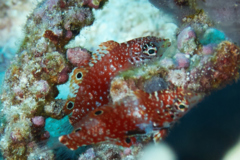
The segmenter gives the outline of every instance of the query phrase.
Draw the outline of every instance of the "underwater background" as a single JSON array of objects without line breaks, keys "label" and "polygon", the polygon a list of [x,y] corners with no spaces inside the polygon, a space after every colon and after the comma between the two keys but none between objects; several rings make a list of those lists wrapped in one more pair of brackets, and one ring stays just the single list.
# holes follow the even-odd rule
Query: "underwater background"
[{"label": "underwater background", "polygon": [[[99,0],[95,2],[90,0],[80,1],[50,0],[38,1],[34,0],[8,1],[0,0],[0,57],[0,75],[2,100],[1,113],[1,147],[2,159],[131,159],[188,159],[193,160],[224,159],[229,160],[240,159],[239,151],[240,119],[240,85],[238,81],[239,75],[239,50],[240,2],[236,0],[223,1],[219,0],[148,0],[109,0],[108,2]],[[136,81],[137,77],[146,75],[147,79],[137,81],[143,85],[135,85],[146,92],[158,91],[164,89],[156,86],[151,78],[159,74],[164,81],[171,85],[188,89],[202,95],[204,99],[199,98],[199,102],[181,118],[173,123],[168,134],[162,143],[154,145],[150,134],[140,140],[139,144],[133,147],[117,147],[111,143],[104,145],[93,145],[82,147],[74,152],[70,152],[68,148],[59,144],[58,137],[70,133],[73,129],[69,122],[69,117],[63,113],[63,107],[71,91],[71,80],[67,79],[74,67],[79,67],[81,60],[75,61],[79,55],[84,59],[83,54],[96,51],[100,43],[112,40],[121,43],[140,37],[153,36],[168,39],[172,43],[170,48],[162,49],[163,54],[158,64],[150,62],[146,72],[140,67],[134,70],[135,74],[126,72],[119,76]],[[214,80],[204,75],[198,75],[196,79],[187,80],[187,71],[190,67],[193,75],[200,68],[206,72],[204,65],[211,67],[218,66],[211,74],[218,73]],[[61,14],[57,13],[58,8],[71,10],[65,13],[67,19],[61,20]],[[204,58],[213,56],[214,65],[206,64]],[[234,54],[234,58],[219,62],[216,57],[230,57]],[[70,49],[82,46],[84,53],[78,53]],[[112,99],[121,97],[122,93],[116,95],[112,94]],[[167,73],[158,70],[163,66],[167,69]],[[39,73],[36,77],[32,76],[33,71]],[[220,71],[224,72],[224,76],[218,76]],[[115,77],[112,82],[117,82],[119,77]],[[220,66],[227,66],[225,70]],[[83,10],[78,11],[78,7]],[[69,55],[65,54],[69,50]]]}]

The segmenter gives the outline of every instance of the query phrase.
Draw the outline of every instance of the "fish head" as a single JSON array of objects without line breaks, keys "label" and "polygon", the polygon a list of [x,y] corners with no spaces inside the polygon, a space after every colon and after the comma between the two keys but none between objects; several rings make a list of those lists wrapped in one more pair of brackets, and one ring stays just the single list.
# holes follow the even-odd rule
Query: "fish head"
[{"label": "fish head", "polygon": [[143,37],[131,40],[132,41],[128,41],[128,43],[132,57],[131,56],[130,62],[133,64],[138,64],[157,57],[161,57],[163,54],[166,48],[170,46],[170,42],[166,39],[158,38],[159,37],[146,36],[148,37]]}]

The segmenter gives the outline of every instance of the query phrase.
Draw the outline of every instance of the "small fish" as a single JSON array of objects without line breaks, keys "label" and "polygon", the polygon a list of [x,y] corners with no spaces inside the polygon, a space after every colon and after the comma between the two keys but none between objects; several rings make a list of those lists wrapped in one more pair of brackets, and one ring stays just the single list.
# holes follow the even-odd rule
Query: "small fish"
[{"label": "small fish", "polygon": [[140,65],[149,60],[157,57],[162,55],[163,50],[171,44],[168,41],[164,39],[153,37],[144,37],[140,38],[134,39],[124,43],[118,43],[114,41],[110,41],[104,42],[100,44],[100,49],[98,49],[96,53],[92,54],[92,58],[88,66],[84,66],[83,68],[76,68],[72,74],[72,78],[74,79],[71,83],[70,89],[72,93],[69,96],[63,110],[65,114],[69,114],[72,112],[70,119],[71,124],[75,124],[85,116],[88,112],[93,110],[99,107],[109,103],[109,93],[111,80],[120,72],[128,69],[134,66]]},{"label": "small fish", "polygon": [[179,118],[188,110],[190,105],[188,100],[193,94],[187,92],[180,88],[176,88],[178,89],[172,90],[167,89],[150,94],[140,90],[134,92],[135,95],[124,98],[122,101],[117,102],[113,105],[106,105],[89,112],[83,119],[74,125],[75,130],[73,133],[59,137],[59,141],[65,145],[72,150],[74,150],[81,146],[86,145],[94,144],[104,142],[108,142],[127,147],[129,147],[136,142],[135,136],[147,133],[153,130],[160,130],[159,134],[160,133],[166,133],[165,131],[173,122]]}]

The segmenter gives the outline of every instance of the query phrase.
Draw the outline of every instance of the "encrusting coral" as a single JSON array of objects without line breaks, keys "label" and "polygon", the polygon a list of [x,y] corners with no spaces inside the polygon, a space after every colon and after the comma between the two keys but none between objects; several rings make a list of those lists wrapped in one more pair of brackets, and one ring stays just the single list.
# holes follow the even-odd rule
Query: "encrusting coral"
[{"label": "encrusting coral", "polygon": [[[32,148],[30,144],[34,141],[38,141],[39,137],[47,137],[43,128],[46,116],[51,116],[55,118],[62,118],[61,110],[62,104],[61,106],[57,100],[53,99],[58,95],[57,84],[65,83],[68,79],[68,74],[71,68],[66,59],[64,46],[79,33],[80,29],[93,23],[94,19],[92,12],[92,7],[95,8],[101,7],[105,1],[77,0],[68,1],[62,0],[45,0],[37,5],[37,7],[29,17],[25,27],[25,38],[12,64],[6,73],[4,84],[2,90],[3,112],[6,119],[5,129],[1,138],[1,147],[3,154],[6,159],[26,159]],[[37,126],[39,132],[34,132]]]}]

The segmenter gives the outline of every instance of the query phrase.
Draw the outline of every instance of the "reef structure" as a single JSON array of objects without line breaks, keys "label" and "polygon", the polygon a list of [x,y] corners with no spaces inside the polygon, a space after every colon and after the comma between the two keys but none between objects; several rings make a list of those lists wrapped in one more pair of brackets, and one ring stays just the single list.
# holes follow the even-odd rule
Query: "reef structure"
[{"label": "reef structure", "polygon": [[[135,156],[140,151],[132,152],[139,149],[153,137],[157,140],[161,140],[163,136],[150,132],[147,134],[144,124],[158,120],[156,114],[157,110],[150,108],[146,108],[149,112],[153,110],[154,114],[145,114],[140,116],[146,117],[146,121],[129,116],[119,120],[120,124],[125,124],[124,120],[131,124],[130,131],[132,137],[126,137],[119,129],[115,136],[100,137],[100,140],[91,140],[91,136],[86,143],[85,139],[73,139],[81,126],[83,124],[85,134],[89,131],[95,132],[94,127],[94,123],[91,123],[92,116],[102,115],[102,110],[107,113],[114,110],[114,105],[120,113],[124,114],[127,112],[119,104],[123,103],[123,107],[128,107],[131,115],[134,111],[130,107],[136,97],[141,97],[137,101],[145,105],[146,101],[154,102],[154,105],[163,102],[159,99],[166,96],[171,97],[171,103],[166,102],[165,107],[170,107],[168,114],[161,119],[170,123],[158,126],[168,129],[173,126],[177,119],[184,115],[188,109],[184,106],[178,105],[177,111],[173,113],[177,118],[173,120],[172,113],[172,109],[177,106],[173,102],[174,96],[181,98],[194,95],[194,99],[188,100],[186,104],[190,103],[189,109],[213,91],[221,88],[239,78],[239,73],[240,57],[239,48],[233,43],[221,37],[211,39],[211,34],[219,31],[206,23],[200,23],[198,19],[199,15],[196,15],[192,18],[190,17],[187,25],[184,25],[177,36],[177,41],[172,42],[171,46],[153,61],[147,62],[134,68],[130,68],[111,78],[109,87],[110,91],[109,96],[111,101],[108,106],[100,106],[98,110],[94,110],[85,116],[83,121],[79,121],[74,127],[76,133],[71,133],[72,139],[67,136],[61,136],[60,141],[70,148],[75,149],[79,146],[103,142],[112,138],[114,142],[118,142],[120,136],[124,142],[120,143],[114,143],[122,145],[126,142],[134,142],[136,137],[144,131],[144,135],[147,140],[139,139],[138,144],[124,150],[124,154],[117,153],[120,149],[114,145],[97,145],[92,149],[88,150],[84,155],[91,154],[93,158],[99,154],[92,150],[100,150],[112,153],[113,156],[105,155],[105,160],[107,156],[120,159],[126,156]],[[26,36],[24,41],[15,60],[8,70],[5,79],[2,96],[3,106],[2,110],[5,118],[1,130],[1,148],[6,159],[24,159],[38,147],[37,141],[49,138],[49,133],[44,131],[45,117],[51,117],[61,119],[64,115],[63,111],[64,101],[54,99],[59,94],[55,85],[65,83],[68,79],[68,75],[74,66],[79,67],[84,70],[84,65],[88,64],[90,58],[96,61],[96,55],[90,53],[82,48],[72,48],[67,51],[64,47],[68,42],[78,34],[80,29],[85,26],[91,25],[94,19],[92,14],[91,9],[101,7],[105,1],[77,0],[68,1],[60,0],[47,0],[40,3],[29,18],[25,28]],[[41,159],[54,159],[54,154],[50,152],[41,155]],[[99,125],[107,125],[108,117],[98,117],[96,123],[105,122]],[[98,134],[102,130],[106,135],[107,131],[106,128],[97,128]],[[110,125],[109,132],[114,134],[114,125]],[[132,120],[138,120],[138,125],[131,123]],[[131,132],[131,128],[138,129],[138,132]],[[147,43],[147,48],[155,47]],[[114,113],[113,115],[119,118],[120,114]],[[175,95],[179,90],[184,91],[179,94]],[[140,111],[141,107],[134,103]],[[67,54],[68,59],[71,63],[67,61],[65,53]],[[110,117],[113,121],[115,117]],[[167,121],[167,117],[172,121]],[[126,127],[124,131],[130,129]],[[165,109],[160,111],[164,113]],[[159,124],[164,123],[161,120]],[[148,53],[156,53],[152,51]],[[165,133],[165,131],[159,133]]]},{"label": "reef structure", "polygon": [[[87,0],[73,0],[69,1],[63,0],[45,0],[38,4],[29,17],[25,26],[25,38],[15,58],[10,67],[7,71],[2,89],[2,95],[1,99],[3,103],[2,111],[4,118],[1,132],[1,148],[3,155],[6,159],[27,159],[28,155],[32,152],[33,147],[37,141],[46,139],[50,135],[44,130],[45,118],[47,117],[62,118],[63,116],[61,109],[64,103],[60,100],[53,99],[59,94],[55,85],[65,83],[68,79],[68,74],[71,70],[71,66],[66,59],[64,46],[79,33],[80,29],[93,23],[94,19],[92,12],[92,8],[101,8],[106,0],[99,0],[95,1]],[[42,159],[51,159],[54,155],[50,155]]]}]

